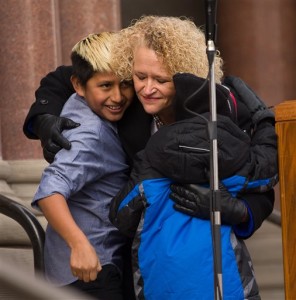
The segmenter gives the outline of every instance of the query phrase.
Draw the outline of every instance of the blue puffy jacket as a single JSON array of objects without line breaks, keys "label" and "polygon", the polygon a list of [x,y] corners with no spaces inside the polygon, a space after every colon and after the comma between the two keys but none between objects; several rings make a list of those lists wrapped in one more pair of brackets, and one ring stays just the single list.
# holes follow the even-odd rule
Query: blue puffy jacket
[{"label": "blue puffy jacket", "polygon": [[[186,183],[206,183],[209,166],[209,151],[210,143],[206,133],[206,120],[202,117],[194,117],[162,128],[152,136],[145,149],[138,154],[128,185],[112,200],[110,218],[114,225],[129,237],[133,237],[133,266],[135,291],[138,299],[155,300],[164,299],[168,300],[181,299],[214,299],[213,262],[211,227],[210,221],[194,218],[176,211],[173,207],[173,201],[169,199],[170,186],[174,181]],[[235,194],[241,190],[262,188],[267,189],[272,186],[273,179],[247,181],[247,171],[244,167],[249,156],[250,138],[225,116],[218,116],[218,154],[220,180]],[[255,278],[251,259],[244,242],[236,237],[231,226],[221,225],[222,255],[223,299],[260,299],[258,288]]]}]

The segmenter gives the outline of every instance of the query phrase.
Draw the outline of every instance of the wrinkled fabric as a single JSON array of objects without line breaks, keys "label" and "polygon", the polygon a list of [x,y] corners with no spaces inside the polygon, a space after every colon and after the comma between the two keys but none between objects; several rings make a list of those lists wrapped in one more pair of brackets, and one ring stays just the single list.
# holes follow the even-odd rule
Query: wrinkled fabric
[{"label": "wrinkled fabric", "polygon": [[[81,124],[78,128],[64,131],[64,135],[72,142],[71,150],[62,150],[58,152],[53,163],[44,170],[39,186],[32,202],[33,207],[38,208],[38,200],[56,193],[63,195],[67,201],[68,206],[74,220],[87,237],[95,249],[102,265],[113,264],[120,270],[122,266],[121,248],[125,242],[125,237],[110,222],[108,216],[111,199],[127,181],[128,167],[125,154],[118,138],[116,125],[102,119],[92,112],[83,99],[74,93],[64,107],[62,115],[73,119]],[[46,279],[57,285],[65,285],[77,280],[73,275],[70,268],[70,248],[57,232],[48,224],[46,232],[44,255]]]}]

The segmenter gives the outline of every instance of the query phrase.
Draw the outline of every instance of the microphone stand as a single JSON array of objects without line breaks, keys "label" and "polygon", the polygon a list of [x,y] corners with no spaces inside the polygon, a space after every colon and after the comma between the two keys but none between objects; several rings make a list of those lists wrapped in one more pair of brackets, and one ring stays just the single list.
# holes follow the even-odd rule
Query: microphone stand
[{"label": "microphone stand", "polygon": [[222,260],[221,237],[221,207],[219,186],[218,165],[217,129],[216,93],[215,74],[215,66],[214,61],[216,53],[215,43],[216,37],[216,9],[217,5],[215,0],[205,0],[206,18],[206,33],[207,53],[209,64],[209,93],[210,97],[209,101],[210,111],[210,120],[208,123],[208,130],[210,141],[210,151],[211,155],[210,160],[210,180],[211,196],[210,200],[211,216],[211,225],[213,245],[214,269],[214,289],[215,299],[223,299],[222,278]]}]

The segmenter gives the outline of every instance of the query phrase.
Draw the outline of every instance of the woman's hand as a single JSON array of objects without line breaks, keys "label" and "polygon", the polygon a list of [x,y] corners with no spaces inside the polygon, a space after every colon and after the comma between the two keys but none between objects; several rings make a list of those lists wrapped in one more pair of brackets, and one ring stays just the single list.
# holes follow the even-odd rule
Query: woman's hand
[{"label": "woman's hand", "polygon": [[[196,217],[202,219],[210,219],[211,203],[211,189],[195,184],[186,185],[182,185],[172,184],[171,187],[172,192],[169,197],[175,202],[174,207],[176,210],[191,216]],[[220,197],[221,211],[221,219],[223,224],[227,224],[234,225],[246,222],[248,221],[248,210],[243,200],[233,197],[221,183],[219,189],[220,193]]]},{"label": "woman's hand", "polygon": [[43,114],[35,117],[33,121],[32,129],[34,134],[38,136],[41,141],[41,143],[43,150],[43,154],[46,161],[50,163],[53,162],[56,153],[63,148],[69,150],[71,147],[71,143],[61,134],[63,130],[68,129],[72,129],[81,125],[75,122],[70,119],[49,114]]}]

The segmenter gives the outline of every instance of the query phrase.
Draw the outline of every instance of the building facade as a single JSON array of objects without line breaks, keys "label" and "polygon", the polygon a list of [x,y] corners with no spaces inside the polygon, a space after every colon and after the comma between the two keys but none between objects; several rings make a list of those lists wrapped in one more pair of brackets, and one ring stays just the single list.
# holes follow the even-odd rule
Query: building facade
[{"label": "building facade", "polygon": [[[22,132],[23,122],[34,99],[34,92],[39,85],[41,78],[61,64],[70,64],[70,52],[73,45],[83,37],[92,32],[115,31],[129,24],[131,20],[145,14],[172,15],[179,16],[184,15],[190,17],[199,25],[204,25],[205,16],[204,1],[200,0],[167,0],[86,0],[0,0],[0,16],[1,20],[0,33],[0,164],[0,193],[21,202],[28,207],[38,184],[42,170],[47,164],[43,157],[40,142],[27,139]],[[221,53],[225,63],[224,67],[226,75],[236,75],[246,81],[269,106],[274,106],[285,100],[296,99],[296,50],[296,0],[224,0],[218,1],[217,18],[217,48]],[[11,221],[1,217],[0,224],[0,245],[7,245],[6,229]],[[24,234],[19,232],[20,243],[25,245],[27,242],[22,241]],[[42,217],[38,216],[43,223]]]}]

